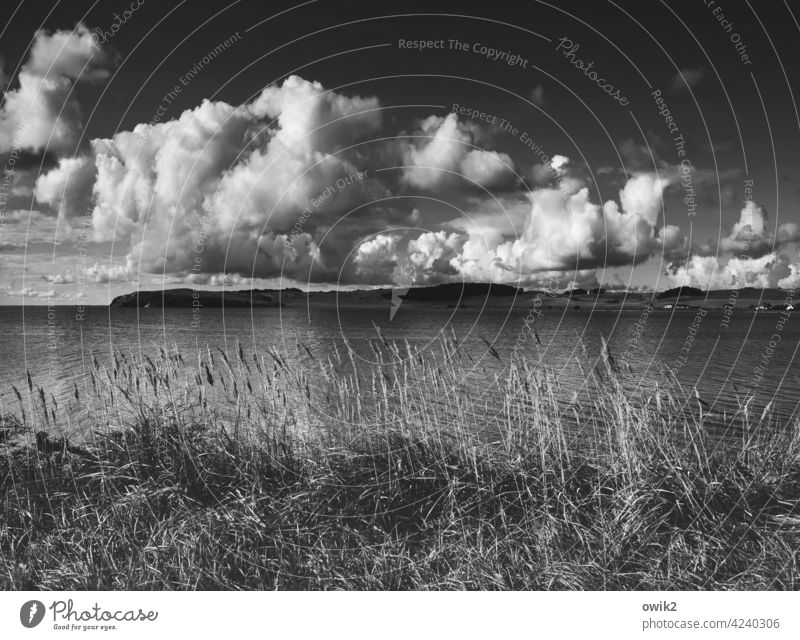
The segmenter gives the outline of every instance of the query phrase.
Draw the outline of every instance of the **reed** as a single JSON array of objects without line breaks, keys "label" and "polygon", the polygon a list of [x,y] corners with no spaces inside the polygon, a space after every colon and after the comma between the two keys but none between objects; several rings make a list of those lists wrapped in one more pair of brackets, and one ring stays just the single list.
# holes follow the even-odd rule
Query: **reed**
[{"label": "reed", "polygon": [[0,588],[9,589],[793,589],[800,587],[800,425],[778,421],[768,409],[754,413],[748,400],[713,430],[700,407],[673,385],[633,392],[606,345],[599,366],[585,373],[585,392],[566,392],[555,375],[512,354],[472,351],[448,333],[422,352],[407,342],[390,342],[379,334],[371,343],[371,365],[346,342],[324,356],[299,343],[295,353],[204,350],[190,356],[174,350],[139,358],[117,353],[106,365],[95,360],[93,372],[68,400],[48,396],[31,377],[14,389],[19,408],[1,419]]}]

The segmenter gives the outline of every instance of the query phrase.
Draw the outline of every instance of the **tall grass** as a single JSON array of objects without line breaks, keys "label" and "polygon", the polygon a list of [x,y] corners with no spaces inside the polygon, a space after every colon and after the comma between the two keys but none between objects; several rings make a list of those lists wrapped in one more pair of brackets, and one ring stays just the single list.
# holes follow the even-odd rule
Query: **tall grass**
[{"label": "tall grass", "polygon": [[[293,359],[272,349],[259,354],[205,350],[188,357],[175,351],[139,359],[116,355],[108,366],[96,362],[84,386],[60,403],[28,378],[17,392],[18,410],[1,421],[5,443],[0,443],[0,587],[10,589],[794,589],[800,586],[800,427],[751,410],[748,401],[718,429],[709,429],[703,406],[670,387],[634,392],[605,344],[599,367],[584,373],[590,392],[570,395],[551,372],[494,350],[483,355],[503,363],[490,369],[451,334],[423,351],[379,336],[371,344],[370,363],[346,343],[326,357],[299,343]],[[59,437],[59,429],[75,431],[89,423],[80,442]]]}]

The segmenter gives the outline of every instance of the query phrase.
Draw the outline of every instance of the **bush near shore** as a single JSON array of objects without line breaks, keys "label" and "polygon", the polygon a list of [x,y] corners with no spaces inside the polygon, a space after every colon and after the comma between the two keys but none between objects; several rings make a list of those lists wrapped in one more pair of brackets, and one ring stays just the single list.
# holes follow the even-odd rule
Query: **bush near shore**
[{"label": "bush near shore", "polygon": [[[0,447],[0,589],[796,589],[800,584],[800,427],[772,419],[769,409],[753,414],[747,401],[727,421],[728,434],[708,429],[702,406],[672,390],[631,393],[607,348],[598,369],[586,375],[594,384],[588,397],[566,402],[553,375],[500,353],[488,356],[507,360],[491,386],[496,407],[490,424],[475,415],[476,389],[465,393],[475,361],[454,338],[447,338],[435,362],[407,345],[374,341],[375,366],[355,366],[352,350],[323,360],[301,345],[320,374],[316,380],[275,351],[254,355],[203,352],[192,365],[177,352],[131,360],[118,355],[108,367],[97,363],[84,390],[75,389],[71,407],[60,406],[29,378],[15,417],[3,417]],[[90,430],[80,442],[55,435],[75,406],[87,407]]]}]

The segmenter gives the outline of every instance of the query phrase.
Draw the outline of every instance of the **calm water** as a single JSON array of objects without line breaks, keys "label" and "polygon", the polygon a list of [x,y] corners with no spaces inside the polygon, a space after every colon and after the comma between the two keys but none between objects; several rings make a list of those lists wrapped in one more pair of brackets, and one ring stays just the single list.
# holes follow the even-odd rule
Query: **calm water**
[{"label": "calm water", "polygon": [[[654,311],[644,318],[641,311],[602,312],[547,310],[534,322],[541,345],[524,326],[526,310],[501,311],[401,309],[390,323],[388,308],[364,309],[308,308],[203,310],[198,327],[192,328],[191,310],[87,308],[83,321],[76,320],[74,307],[57,307],[50,313],[43,307],[0,307],[0,398],[6,411],[18,407],[11,383],[24,392],[26,371],[30,371],[35,383],[57,398],[69,398],[75,382],[81,387],[95,357],[106,363],[114,351],[136,356],[177,348],[189,355],[208,345],[234,354],[239,342],[248,353],[274,347],[294,363],[309,369],[312,381],[317,359],[347,341],[366,364],[375,360],[369,343],[377,337],[376,326],[386,340],[406,339],[433,358],[440,357],[437,339],[443,330],[453,331],[470,356],[470,377],[485,394],[474,398],[483,411],[491,411],[492,382],[503,373],[514,350],[536,367],[545,367],[557,377],[565,394],[583,388],[587,373],[600,357],[602,335],[627,373],[629,386],[651,389],[656,381],[665,383],[665,369],[673,369],[686,395],[695,388],[712,409],[730,411],[737,406],[736,395],[755,394],[754,408],[770,404],[786,420],[795,413],[800,399],[800,368],[797,357],[800,319],[775,313],[738,310],[724,329],[720,312],[710,311],[701,319],[695,310],[670,312]],[[314,359],[297,349],[298,342],[308,346]],[[491,343],[499,357],[492,355],[486,343]]]}]

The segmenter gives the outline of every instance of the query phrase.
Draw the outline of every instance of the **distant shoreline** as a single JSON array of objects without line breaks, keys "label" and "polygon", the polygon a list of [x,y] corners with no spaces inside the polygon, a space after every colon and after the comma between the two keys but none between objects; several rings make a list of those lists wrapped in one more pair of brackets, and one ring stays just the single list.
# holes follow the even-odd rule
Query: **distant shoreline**
[{"label": "distant shoreline", "polygon": [[[202,290],[186,288],[136,291],[116,297],[107,305],[50,304],[57,307],[108,308],[274,308],[295,306],[365,308],[390,306],[394,291],[404,305],[429,308],[502,309],[515,308],[528,309],[534,304],[543,309],[602,310],[638,310],[652,304],[653,310],[677,311],[691,308],[753,310],[759,305],[783,309],[794,292],[780,289],[728,289],[704,291],[688,288],[667,290],[663,292],[639,292],[598,289],[555,293],[537,290],[524,290],[515,286],[484,283],[452,283],[427,287],[414,287],[402,293],[392,288],[351,290],[313,291],[307,292],[296,288],[231,290]],[[7,307],[36,307],[45,305],[27,303],[23,305],[1,305]],[[767,308],[758,311],[771,311]]]}]

